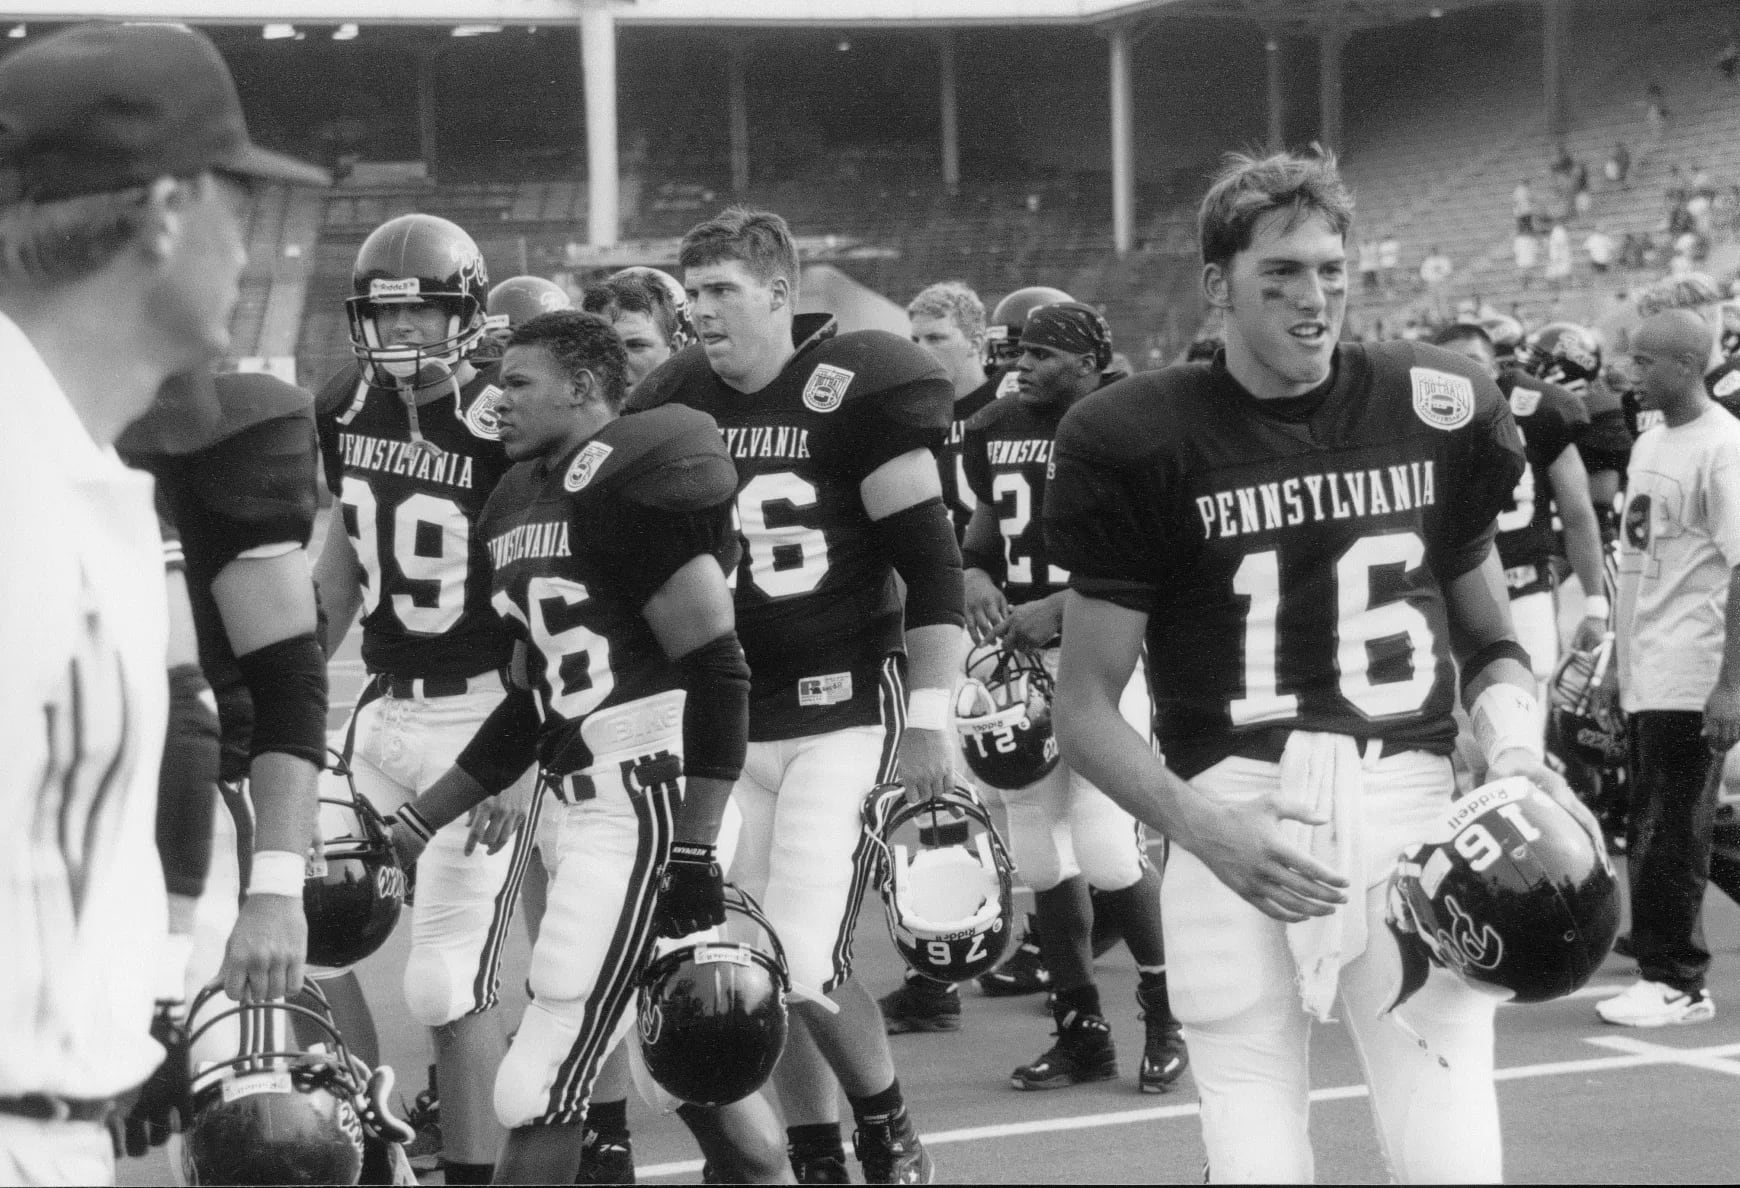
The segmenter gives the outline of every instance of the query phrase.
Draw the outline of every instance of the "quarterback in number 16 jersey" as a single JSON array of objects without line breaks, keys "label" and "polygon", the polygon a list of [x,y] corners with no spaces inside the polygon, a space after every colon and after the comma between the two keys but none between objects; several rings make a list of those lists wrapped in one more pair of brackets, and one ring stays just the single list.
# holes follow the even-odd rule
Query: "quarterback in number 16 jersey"
[{"label": "quarterback in number 16 jersey", "polygon": [[785,739],[880,723],[877,670],[887,656],[902,649],[902,609],[890,563],[875,543],[858,484],[881,465],[914,449],[938,450],[949,432],[953,393],[943,372],[921,347],[881,331],[837,333],[828,315],[797,315],[792,333],[799,351],[772,383],[752,395],[735,392],[714,374],[701,347],[693,347],[667,362],[635,389],[631,404],[640,409],[677,401],[709,414],[718,422],[739,475],[738,509],[746,550],[736,575],[737,628],[753,671],[750,740]]},{"label": "quarterback in number 16 jersey", "polygon": [[1046,503],[1046,539],[1055,563],[1067,566],[1082,593],[1148,613],[1147,645],[1160,739],[1170,766],[1186,779],[1251,746],[1273,728],[1329,732],[1447,755],[1453,746],[1456,682],[1442,588],[1486,558],[1495,517],[1508,506],[1524,465],[1523,444],[1506,403],[1491,379],[1470,363],[1437,348],[1402,342],[1338,348],[1330,380],[1305,396],[1260,401],[1243,390],[1220,360],[1136,376],[1080,401],[1061,426]]},{"label": "quarterback in number 16 jersey", "polygon": [[578,727],[587,715],[601,708],[632,702],[681,686],[681,680],[645,620],[641,609],[675,572],[697,555],[713,554],[728,573],[737,564],[738,542],[730,520],[736,475],[713,420],[685,407],[666,407],[612,421],[572,454],[550,465],[540,460],[521,463],[496,487],[479,525],[492,561],[492,596],[496,610],[527,638],[529,674],[543,720],[539,746],[540,765],[557,774],[581,771],[594,762]]}]

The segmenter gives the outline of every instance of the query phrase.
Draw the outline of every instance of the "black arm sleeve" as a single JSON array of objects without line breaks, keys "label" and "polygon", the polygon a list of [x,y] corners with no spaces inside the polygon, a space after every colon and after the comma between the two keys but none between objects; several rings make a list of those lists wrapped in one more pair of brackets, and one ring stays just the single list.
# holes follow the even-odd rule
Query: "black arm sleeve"
[{"label": "black arm sleeve", "polygon": [[456,759],[456,765],[493,795],[513,785],[533,762],[535,758],[540,719],[533,693],[527,689],[510,687],[505,697],[491,713]]},{"label": "black arm sleeve", "polygon": [[906,585],[905,624],[906,630],[935,625],[964,626],[964,577],[961,555],[948,513],[940,498],[933,497],[870,524],[870,530],[883,554],[888,557]]},{"label": "black arm sleeve", "polygon": [[686,696],[683,730],[686,774],[734,782],[741,772],[747,749],[750,672],[734,629],[676,659],[675,664],[681,674]]},{"label": "black arm sleeve", "polygon": [[252,700],[255,717],[250,750],[254,757],[266,752],[280,752],[304,759],[321,769],[326,762],[325,728],[328,698],[325,657],[313,633],[304,633],[235,658]]},{"label": "black arm sleeve", "polygon": [[156,822],[156,838],[168,893],[197,899],[203,892],[210,867],[212,826],[219,764],[219,723],[209,688],[200,668],[192,664],[173,667],[168,674],[170,701],[168,729],[162,760]]}]

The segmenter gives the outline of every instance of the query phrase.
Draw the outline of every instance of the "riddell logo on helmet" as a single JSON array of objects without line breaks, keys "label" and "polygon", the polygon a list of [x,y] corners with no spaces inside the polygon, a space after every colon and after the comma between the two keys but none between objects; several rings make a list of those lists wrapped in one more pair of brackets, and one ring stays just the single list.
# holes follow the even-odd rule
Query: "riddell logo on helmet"
[{"label": "riddell logo on helmet", "polygon": [[398,279],[389,279],[377,278],[370,281],[369,296],[371,300],[395,299],[399,300],[420,299],[420,281],[418,277]]}]

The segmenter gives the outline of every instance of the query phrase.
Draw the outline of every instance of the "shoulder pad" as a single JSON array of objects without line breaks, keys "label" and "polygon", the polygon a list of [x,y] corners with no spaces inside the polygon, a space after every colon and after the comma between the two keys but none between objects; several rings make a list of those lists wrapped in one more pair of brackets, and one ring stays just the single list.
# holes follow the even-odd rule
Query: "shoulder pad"
[{"label": "shoulder pad", "polygon": [[694,344],[675,354],[642,380],[630,395],[624,407],[624,412],[636,412],[669,403],[689,403],[712,389],[715,379],[702,345]]},{"label": "shoulder pad", "polygon": [[1371,345],[1365,348],[1372,363],[1374,382],[1389,382],[1387,377],[1399,373],[1409,383],[1413,412],[1421,423],[1443,432],[1456,432],[1469,425],[1490,420],[1499,405],[1508,407],[1505,397],[1487,371],[1465,357],[1439,346],[1402,340]]},{"label": "shoulder pad", "polygon": [[1209,363],[1186,363],[1132,376],[1095,391],[1074,403],[1061,421],[1057,439],[1110,460],[1134,460],[1153,455],[1159,443],[1176,438],[1173,428],[1191,418],[1186,406],[1211,383]]},{"label": "shoulder pad", "polygon": [[1000,422],[1017,409],[1019,397],[1013,395],[999,396],[983,407],[966,422],[967,431],[975,431],[987,429]]},{"label": "shoulder pad", "polygon": [[315,414],[322,417],[335,415],[345,410],[354,400],[358,386],[362,381],[361,363],[353,362],[342,368],[322,385],[315,398]]},{"label": "shoulder pad", "polygon": [[619,417],[599,431],[570,461],[563,479],[564,489],[575,495],[586,490],[665,510],[696,510],[729,501],[736,489],[737,474],[716,424],[710,416],[681,405],[668,405]]},{"label": "shoulder pad", "polygon": [[927,380],[940,381],[947,390],[947,402],[952,406],[953,392],[941,367],[929,353],[909,340],[883,330],[863,330],[839,335],[825,340],[797,357],[790,366],[800,373],[813,377],[817,368],[824,366],[848,373],[838,396],[839,403],[846,404],[893,389]]},{"label": "shoulder pad", "polygon": [[211,440],[218,441],[264,421],[281,417],[301,417],[312,421],[315,400],[306,390],[265,373],[229,373],[215,377],[215,384],[223,419]]}]

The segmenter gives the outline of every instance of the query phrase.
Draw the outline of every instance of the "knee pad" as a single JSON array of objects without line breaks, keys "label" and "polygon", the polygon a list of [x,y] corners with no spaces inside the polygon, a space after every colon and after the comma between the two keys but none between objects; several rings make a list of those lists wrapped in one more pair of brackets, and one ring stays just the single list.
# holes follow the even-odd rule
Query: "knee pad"
[{"label": "knee pad", "polygon": [[1256,1010],[1267,997],[1284,998],[1288,1008],[1297,1008],[1293,964],[1282,925],[1270,920],[1237,896],[1195,857],[1186,853],[1175,856],[1161,889],[1163,932],[1168,962],[1169,993],[1175,1015],[1186,1025],[1213,1026]]},{"label": "knee pad", "polygon": [[408,958],[403,979],[404,996],[408,1010],[418,1023],[432,1028],[446,1025],[472,1012],[476,1006],[473,982],[477,973],[475,961],[461,961],[436,946],[413,946]]},{"label": "knee pad", "polygon": [[1035,891],[1048,891],[1081,872],[1068,835],[1067,823],[1058,821],[1044,804],[1006,795],[1005,800],[1009,834],[1009,848],[1022,881]]},{"label": "knee pad", "polygon": [[1076,831],[1073,839],[1075,852],[1082,872],[1094,889],[1104,892],[1120,891],[1133,885],[1142,878],[1144,856],[1135,830],[1127,825],[1116,829],[1097,828]]},{"label": "knee pad", "polygon": [[528,1005],[519,1027],[497,1072],[493,1092],[493,1104],[497,1120],[502,1126],[511,1129],[527,1125],[544,1118],[549,1112],[554,1081],[579,1032],[578,1022],[556,1015],[537,1003]]}]

